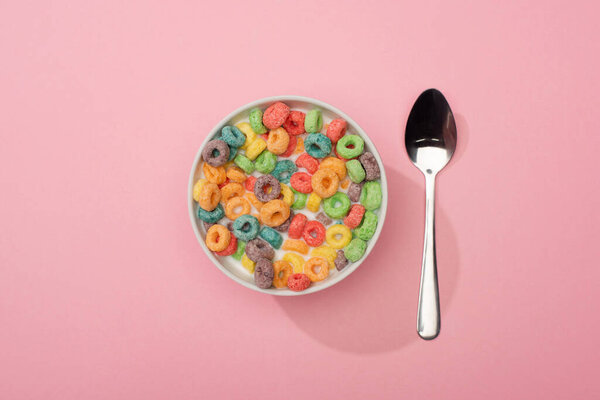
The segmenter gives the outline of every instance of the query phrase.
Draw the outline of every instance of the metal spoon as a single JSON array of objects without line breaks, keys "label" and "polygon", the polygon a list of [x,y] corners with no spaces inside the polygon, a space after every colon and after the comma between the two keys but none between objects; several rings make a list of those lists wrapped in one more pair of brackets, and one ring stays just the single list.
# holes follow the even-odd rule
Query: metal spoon
[{"label": "metal spoon", "polygon": [[424,244],[417,322],[417,331],[420,337],[427,340],[435,339],[440,331],[440,313],[435,240],[434,204],[435,198],[435,179],[438,172],[444,168],[451,158],[456,148],[457,135],[454,117],[448,103],[441,92],[435,89],[428,89],[422,93],[416,101],[408,118],[405,135],[405,145],[410,159],[425,176],[426,182],[426,214]]}]

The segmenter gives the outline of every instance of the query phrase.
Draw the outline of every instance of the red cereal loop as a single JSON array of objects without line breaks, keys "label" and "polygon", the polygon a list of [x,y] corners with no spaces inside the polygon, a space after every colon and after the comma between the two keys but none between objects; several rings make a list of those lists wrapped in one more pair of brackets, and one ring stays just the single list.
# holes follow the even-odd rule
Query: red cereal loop
[{"label": "red cereal loop", "polygon": [[337,158],[345,162],[347,162],[347,161],[356,159],[359,157],[356,157],[349,159],[344,158],[338,154],[336,147],[337,146],[333,146],[333,151]]},{"label": "red cereal loop", "polygon": [[254,185],[256,181],[257,178],[253,176],[250,176],[246,179],[245,184],[245,189],[248,191],[253,192],[254,190]]},{"label": "red cereal loop", "polygon": [[226,179],[223,183],[218,185],[219,189],[221,189],[229,183],[230,183],[230,179],[228,178],[226,178]]},{"label": "red cereal loop", "polygon": [[219,252],[214,253],[220,256],[227,256],[231,255],[235,253],[237,249],[237,239],[235,235],[231,234],[231,239],[229,244],[228,247],[223,250]]},{"label": "red cereal loop", "polygon": [[314,174],[318,169],[319,165],[319,161],[307,153],[302,153],[297,159],[295,163],[298,168],[304,168],[312,174]]},{"label": "red cereal loop", "polygon": [[302,235],[305,225],[307,221],[307,217],[304,215],[299,213],[294,216],[292,220],[288,229],[288,236],[293,239],[299,239]]},{"label": "red cereal loop", "polygon": [[365,211],[365,206],[358,204],[353,204],[350,209],[349,213],[343,220],[344,223],[348,228],[353,229],[357,227],[361,222],[363,218]]},{"label": "red cereal loop", "polygon": [[263,115],[263,124],[269,129],[275,129],[282,126],[285,121],[290,113],[289,107],[285,104],[281,102],[276,102],[270,106],[266,109]]},{"label": "red cereal loop", "polygon": [[333,142],[331,143],[336,143],[346,132],[347,126],[347,122],[344,120],[339,118],[332,120],[327,129],[326,136]]},{"label": "red cereal loop", "polygon": [[292,155],[296,147],[297,143],[297,137],[295,136],[289,136],[289,143],[287,148],[285,152],[281,154],[280,153],[280,157],[288,157]]},{"label": "red cereal loop", "polygon": [[311,282],[307,275],[300,273],[296,273],[291,275],[288,279],[287,285],[290,290],[299,292],[304,290],[309,287]]},{"label": "red cereal loop", "polygon": [[317,221],[310,221],[305,224],[303,234],[303,238],[308,245],[314,247],[318,247],[324,242],[326,233],[325,226],[324,228],[323,224]]},{"label": "red cereal loop", "polygon": [[305,113],[298,111],[291,111],[285,121],[283,125],[284,129],[288,132],[288,134],[292,136],[299,135],[305,133],[305,128],[304,124],[305,118]]},{"label": "red cereal loop", "polygon": [[296,172],[291,176],[290,181],[290,185],[297,191],[301,193],[312,193],[311,175],[303,172]]}]

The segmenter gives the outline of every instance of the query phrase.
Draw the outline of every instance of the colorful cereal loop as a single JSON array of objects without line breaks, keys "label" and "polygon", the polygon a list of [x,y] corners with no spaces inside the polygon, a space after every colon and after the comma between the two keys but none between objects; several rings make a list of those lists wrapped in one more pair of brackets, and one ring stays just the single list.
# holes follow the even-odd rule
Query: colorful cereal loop
[{"label": "colorful cereal loop", "polygon": [[352,234],[349,228],[344,225],[336,224],[328,228],[326,232],[326,241],[328,245],[335,249],[341,249],[347,246],[352,238]]},{"label": "colorful cereal loop", "polygon": [[309,211],[316,212],[318,212],[320,207],[321,201],[322,199],[315,193],[311,193],[308,198],[307,202],[306,207]]},{"label": "colorful cereal loop", "polygon": [[242,122],[235,125],[246,137],[245,143],[239,149],[246,150],[251,143],[255,140],[257,135],[256,134],[252,129],[249,123],[245,122]]},{"label": "colorful cereal loop", "polygon": [[327,259],[320,257],[313,257],[305,262],[304,267],[304,272],[309,278],[313,282],[321,281],[326,278],[329,274],[329,263]]},{"label": "colorful cereal loop", "polygon": [[205,240],[207,246],[212,252],[217,252],[225,250],[228,246],[231,240],[231,234],[229,230],[225,227],[216,223],[215,225],[211,226],[207,232]]},{"label": "colorful cereal loop", "polygon": [[214,183],[218,185],[224,183],[226,179],[226,169],[222,166],[214,167],[205,162],[202,167],[204,175],[208,182]]},{"label": "colorful cereal loop", "polygon": [[289,277],[293,274],[293,269],[292,265],[288,262],[283,260],[273,262],[274,274],[273,285],[277,288],[283,288],[287,287]]},{"label": "colorful cereal loop", "polygon": [[282,249],[285,250],[295,251],[302,254],[308,254],[308,250],[309,250],[308,246],[304,241],[296,239],[286,239],[283,244]]},{"label": "colorful cereal loop", "polygon": [[292,265],[294,274],[295,273],[301,273],[303,272],[303,268],[305,261],[303,257],[297,254],[293,253],[285,253],[281,259],[288,262]]},{"label": "colorful cereal loop", "polygon": [[263,134],[267,132],[267,128],[263,125],[262,121],[263,117],[263,111],[258,108],[254,108],[256,109],[251,110],[249,114],[249,123],[253,131],[257,134]]}]

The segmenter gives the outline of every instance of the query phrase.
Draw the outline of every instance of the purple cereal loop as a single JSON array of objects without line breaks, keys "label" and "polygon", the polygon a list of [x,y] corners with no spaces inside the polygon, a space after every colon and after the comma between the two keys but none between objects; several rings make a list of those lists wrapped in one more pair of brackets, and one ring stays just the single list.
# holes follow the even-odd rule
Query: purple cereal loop
[{"label": "purple cereal loop", "polygon": [[273,259],[275,255],[273,248],[265,241],[259,238],[255,238],[247,243],[245,250],[248,257],[253,261],[257,262],[262,258]]},{"label": "purple cereal loop", "polygon": [[[205,162],[214,167],[220,166],[224,164],[228,161],[230,153],[230,149],[226,142],[219,139],[215,139],[208,142],[202,152],[202,156]],[[219,154],[217,155],[212,154],[216,151]]]},{"label": "purple cereal loop", "polygon": [[359,202],[362,189],[364,182],[358,183],[356,183],[352,182],[349,186],[347,193],[348,198],[353,202]]},{"label": "purple cereal loop", "polygon": [[274,277],[274,270],[272,262],[269,259],[261,258],[256,262],[254,274],[254,279],[255,283],[259,288],[266,289],[271,287]]},{"label": "purple cereal loop", "polygon": [[334,261],[335,266],[338,271],[340,271],[348,265],[348,260],[345,256],[343,250],[337,250],[337,255]]},{"label": "purple cereal loop", "polygon": [[282,224],[273,228],[278,231],[281,232],[287,232],[291,223],[292,218],[294,217],[294,213],[293,210],[290,209],[290,215],[288,219]]},{"label": "purple cereal loop", "polygon": [[231,221],[229,221],[226,226],[229,231],[233,231],[233,222]]},{"label": "purple cereal loop", "polygon": [[330,225],[333,221],[322,212],[320,212],[316,215],[315,219],[321,223],[325,226]]},{"label": "purple cereal loop", "polygon": [[[267,174],[268,175],[263,175],[256,179],[254,186],[254,193],[257,199],[262,202],[267,202],[278,198],[281,192],[281,186],[278,180],[274,176]],[[270,193],[266,193],[264,189],[270,186],[272,191]]]},{"label": "purple cereal loop", "polygon": [[206,221],[202,221],[204,229],[205,229],[207,232],[209,228],[213,225],[216,225],[213,223],[207,223]]},{"label": "purple cereal loop", "polygon": [[377,161],[374,156],[371,152],[366,152],[360,156],[359,160],[363,167],[366,173],[366,181],[372,181],[380,178],[380,170]]}]

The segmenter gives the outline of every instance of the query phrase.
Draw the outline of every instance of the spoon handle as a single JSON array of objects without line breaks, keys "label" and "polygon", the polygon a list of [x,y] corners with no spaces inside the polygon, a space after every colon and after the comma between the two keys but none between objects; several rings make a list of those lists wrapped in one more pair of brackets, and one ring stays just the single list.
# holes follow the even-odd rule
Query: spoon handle
[{"label": "spoon handle", "polygon": [[435,175],[430,173],[425,174],[426,182],[426,216],[423,257],[418,309],[417,324],[417,330],[420,337],[426,340],[434,339],[440,333],[440,316],[439,295],[437,275],[436,247],[435,244]]}]

